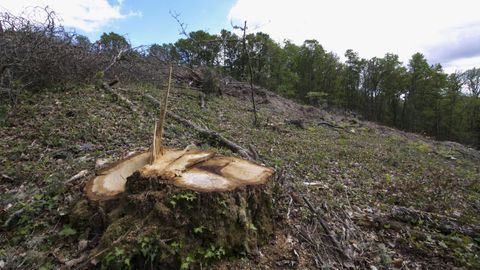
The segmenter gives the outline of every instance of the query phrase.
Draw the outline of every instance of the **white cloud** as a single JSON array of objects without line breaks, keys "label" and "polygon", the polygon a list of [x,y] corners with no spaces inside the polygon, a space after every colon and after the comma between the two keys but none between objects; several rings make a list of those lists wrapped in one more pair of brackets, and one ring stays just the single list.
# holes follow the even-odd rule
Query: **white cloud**
[{"label": "white cloud", "polygon": [[0,4],[0,10],[6,10],[16,15],[23,14],[34,17],[34,19],[38,17],[38,13],[32,14],[32,7],[43,7],[48,6],[51,10],[55,11],[57,15],[61,20],[62,25],[82,30],[86,32],[91,32],[100,30],[102,27],[114,20],[122,19],[133,16],[141,16],[140,12],[131,11],[125,15],[120,11],[124,0],[118,0],[116,4],[111,4],[106,0],[38,0],[34,1],[28,0],[3,0]]},{"label": "white cloud", "polygon": [[[362,57],[382,56],[389,52],[398,54],[405,63],[416,52],[422,52],[432,61],[440,61],[444,66],[460,65],[457,56],[462,57],[460,52],[448,53],[449,45],[462,43],[465,37],[480,37],[480,17],[478,13],[480,6],[480,0],[457,0],[453,1],[423,0],[299,0],[292,1],[280,0],[238,0],[228,15],[229,19],[236,21],[247,20],[251,29],[260,26],[256,31],[266,32],[278,41],[289,39],[298,44],[302,44],[305,39],[317,39],[325,48],[342,56],[347,49],[352,49],[360,53]],[[480,67],[480,61],[475,64]]]}]

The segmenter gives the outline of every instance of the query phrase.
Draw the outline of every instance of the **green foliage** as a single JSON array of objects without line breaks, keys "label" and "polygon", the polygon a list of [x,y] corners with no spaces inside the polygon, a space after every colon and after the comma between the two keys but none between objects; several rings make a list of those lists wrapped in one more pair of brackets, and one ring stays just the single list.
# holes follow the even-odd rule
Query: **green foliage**
[{"label": "green foliage", "polygon": [[[363,118],[409,131],[424,133],[441,139],[454,140],[469,144],[480,146],[480,70],[475,68],[462,73],[446,74],[440,65],[430,65],[422,53],[415,53],[406,65],[400,61],[398,55],[389,53],[382,58],[362,59],[354,50],[347,50],[345,54],[346,61],[342,63],[337,55],[325,50],[317,40],[306,40],[300,47],[288,41],[281,43],[274,42],[267,34],[260,32],[246,35],[246,44],[251,62],[254,83],[299,101],[315,105],[326,105],[361,114]],[[213,67],[241,80],[245,80],[247,72],[247,58],[244,54],[242,37],[223,29],[219,35],[212,35],[200,30],[190,33],[188,38],[178,40],[175,44],[155,45],[151,47],[150,55],[161,55],[188,65]],[[203,91],[214,92],[216,87],[208,75]],[[461,90],[468,89],[469,94]]]},{"label": "green foliage", "polygon": [[108,253],[107,254],[103,259],[101,269],[132,269],[130,255],[122,248],[120,247],[116,247]]},{"label": "green foliage", "polygon": [[130,45],[126,38],[116,33],[112,32],[108,33],[103,33],[100,38],[99,42],[101,45],[101,50],[107,52],[114,54],[118,53],[120,50],[130,48]]},{"label": "green foliage", "polygon": [[139,251],[145,261],[150,264],[153,264],[159,253],[159,250],[158,241],[155,237],[151,237],[145,236],[141,238],[140,238],[138,242],[139,246]]},{"label": "green foliage", "polygon": [[66,236],[66,237],[74,235],[78,232],[70,226],[72,225],[65,224],[67,225],[64,225],[62,229],[59,233],[60,236]]},{"label": "green foliage", "polygon": [[307,93],[307,97],[310,103],[310,104],[319,106],[320,105],[326,102],[327,93],[322,92],[318,91],[320,92],[309,92]]},{"label": "green foliage", "polygon": [[210,247],[206,249],[203,253],[203,258],[208,260],[212,260],[214,259],[218,260],[225,256],[225,249],[224,251],[223,247],[215,247],[214,245],[210,245]]},{"label": "green foliage", "polygon": [[184,191],[186,192],[179,193],[172,196],[169,202],[172,206],[176,206],[178,203],[184,201],[182,202],[190,203],[196,200],[196,198],[197,198],[195,193],[191,191]]},{"label": "green foliage", "polygon": [[188,257],[183,258],[181,262],[180,269],[184,270],[189,269],[190,269],[191,266],[195,261],[194,257],[191,255],[186,256]]},{"label": "green foliage", "polygon": [[202,234],[206,229],[206,227],[202,225],[199,226],[194,228],[193,231],[195,234]]}]

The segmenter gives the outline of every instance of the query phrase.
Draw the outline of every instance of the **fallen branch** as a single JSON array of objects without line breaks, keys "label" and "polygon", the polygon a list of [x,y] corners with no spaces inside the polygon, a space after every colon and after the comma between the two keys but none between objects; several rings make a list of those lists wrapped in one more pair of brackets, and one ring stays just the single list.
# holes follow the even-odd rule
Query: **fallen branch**
[{"label": "fallen branch", "polygon": [[88,175],[89,173],[89,171],[87,170],[83,170],[81,171],[75,175],[73,176],[64,183],[67,184],[68,184],[84,177]]},{"label": "fallen branch", "polygon": [[[170,111],[167,111],[166,114],[178,122],[183,124],[193,129],[198,132],[203,136],[214,140],[218,142],[232,151],[247,159],[252,160],[258,160],[259,158],[258,153],[253,150],[249,150],[226,138],[220,134],[205,127],[205,128],[198,125],[189,120],[182,117]],[[102,88],[111,93],[115,95],[124,102],[129,105],[130,109],[134,112],[138,112],[132,102],[116,91],[115,91],[105,83],[103,83]],[[142,95],[152,102],[159,106],[163,106],[161,102],[149,94],[146,93]]]},{"label": "fallen branch", "polygon": [[[207,128],[202,127],[196,124],[191,121],[180,116],[170,111],[167,111],[167,115],[172,118],[176,121],[189,127],[200,133],[203,136],[214,140],[220,143],[231,150],[231,151],[235,152],[239,154],[243,157],[251,160],[255,160],[255,155],[248,150],[244,148],[236,143],[226,138],[220,134]],[[148,94],[143,95],[152,102],[160,106],[161,106],[161,102],[156,99],[152,96]]]},{"label": "fallen branch", "polygon": [[397,206],[392,209],[392,213],[390,216],[392,219],[406,223],[415,224],[422,222],[423,225],[437,230],[444,234],[451,234],[456,232],[465,235],[467,235],[473,238],[480,237],[480,228],[472,226],[464,226],[458,225],[459,221],[453,218],[443,215],[402,207]]},{"label": "fallen branch", "polygon": [[[198,125],[189,120],[182,117],[170,111],[167,111],[166,114],[173,119],[178,122],[193,129],[199,133],[203,136],[216,141],[220,143],[232,151],[247,159],[254,160],[259,160],[258,153],[255,151],[246,149],[234,142],[226,138],[222,135],[216,132],[205,127],[205,128]],[[134,104],[128,99],[116,91],[113,90],[107,83],[102,84],[102,88],[118,97],[121,100],[127,104],[133,112],[136,112],[137,110]],[[163,106],[161,102],[149,94],[143,94],[147,99],[159,106]]]},{"label": "fallen branch", "polygon": [[65,261],[65,266],[69,269],[83,262],[88,258],[87,254],[83,254],[78,258],[73,259],[66,262]]},{"label": "fallen branch", "polygon": [[121,58],[122,54],[128,51],[128,49],[121,49],[117,55],[113,57],[113,58],[110,64],[102,70],[103,73],[107,72],[110,68],[114,66],[119,59]]},{"label": "fallen branch", "polygon": [[311,212],[317,217],[317,219],[330,240],[334,245],[336,250],[338,251],[340,255],[347,259],[351,259],[350,258],[345,252],[341,245],[335,237],[330,229],[328,225],[316,210],[305,196],[302,197],[305,203],[308,207]]},{"label": "fallen branch", "polygon": [[10,228],[25,211],[25,209],[23,208],[20,209],[12,213],[9,217],[5,222],[3,225],[4,228]]},{"label": "fallen branch", "polygon": [[318,122],[317,121],[317,125],[323,125],[336,129],[344,129],[339,126],[332,124],[328,122],[322,121]]},{"label": "fallen branch", "polygon": [[121,94],[116,91],[113,90],[107,83],[103,83],[102,86],[103,89],[119,98],[122,101],[129,106],[130,110],[134,111],[132,112],[137,112],[137,110],[134,104],[128,99]]}]

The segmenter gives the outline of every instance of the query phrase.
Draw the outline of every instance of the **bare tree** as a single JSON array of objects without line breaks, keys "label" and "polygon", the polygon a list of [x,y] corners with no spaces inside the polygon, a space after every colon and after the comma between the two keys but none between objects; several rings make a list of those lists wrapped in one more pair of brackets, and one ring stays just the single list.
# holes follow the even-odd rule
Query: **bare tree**
[{"label": "bare tree", "polygon": [[258,123],[256,106],[255,97],[255,92],[253,82],[253,71],[251,61],[250,53],[247,47],[246,38],[247,25],[247,21],[244,21],[244,25],[243,27],[239,26],[234,26],[234,29],[240,29],[243,33],[242,39],[243,51],[244,57],[246,58],[248,71],[249,80],[251,92],[252,110],[253,108],[254,119],[253,124],[256,126]]}]

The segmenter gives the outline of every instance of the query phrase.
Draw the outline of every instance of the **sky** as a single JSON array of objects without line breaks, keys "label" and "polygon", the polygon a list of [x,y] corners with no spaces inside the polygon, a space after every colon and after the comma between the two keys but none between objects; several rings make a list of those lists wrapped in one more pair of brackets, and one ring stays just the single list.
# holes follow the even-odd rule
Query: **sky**
[{"label": "sky", "polygon": [[6,10],[19,15],[26,7],[39,6],[48,6],[55,11],[62,20],[63,25],[87,36],[92,40],[97,40],[101,33],[113,31],[126,36],[134,45],[175,42],[180,36],[178,23],[170,16],[169,11],[180,14],[181,21],[187,24],[187,31],[202,30],[215,34],[222,29],[232,30],[231,25],[247,20],[250,31],[259,31],[267,33],[278,42],[288,40],[301,45],[305,39],[316,39],[328,50],[342,57],[347,49],[353,49],[363,58],[382,57],[387,53],[397,53],[405,64],[415,52],[422,52],[431,64],[440,63],[448,73],[480,66],[480,0],[272,0],[147,0],[0,0],[0,10]]}]

